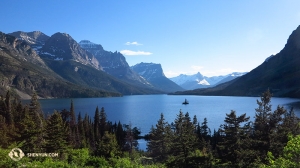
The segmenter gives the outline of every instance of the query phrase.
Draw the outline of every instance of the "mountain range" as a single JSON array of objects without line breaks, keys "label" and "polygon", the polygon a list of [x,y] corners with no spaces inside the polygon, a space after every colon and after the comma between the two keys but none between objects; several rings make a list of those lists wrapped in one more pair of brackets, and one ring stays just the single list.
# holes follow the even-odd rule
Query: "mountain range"
[{"label": "mountain range", "polygon": [[292,33],[289,37],[286,44],[282,50],[277,54],[269,57],[260,65],[248,73],[229,82],[224,83],[214,87],[205,89],[197,89],[188,91],[178,92],[174,94],[183,94],[206,95],[210,95],[245,96],[259,96],[263,92],[268,89],[272,92],[274,96],[283,97],[300,97],[300,25]]},{"label": "mountain range", "polygon": [[204,76],[199,72],[193,75],[181,75],[169,79],[164,75],[163,70],[160,64],[152,63],[141,63],[130,67],[126,61],[125,57],[119,52],[112,52],[104,50],[100,44],[96,44],[87,40],[83,40],[78,43],[67,33],[56,33],[49,37],[40,31],[28,32],[24,32],[20,31],[7,34],[0,32],[0,93],[2,96],[7,89],[12,88],[14,92],[24,98],[28,98],[34,91],[41,97],[47,98],[52,97],[97,97],[118,96],[134,94],[160,94],[164,93],[181,94],[206,95],[247,96],[258,96],[267,89],[270,89],[274,96],[295,97],[300,97],[300,25],[289,37],[285,46],[278,54],[270,56],[260,65],[247,73],[243,73],[235,72],[227,75],[208,77]]},{"label": "mountain range", "polygon": [[150,94],[165,93],[167,92],[155,87],[150,83],[131,69],[122,54],[118,52],[113,53],[104,50],[101,46],[95,44],[96,48],[92,49],[83,43],[85,42],[77,43],[69,34],[63,33],[56,33],[49,37],[40,31],[28,32],[23,32],[19,31],[8,34],[1,33],[0,44],[0,57],[1,61],[0,70],[0,75],[1,79],[0,84],[0,94],[3,94],[5,89],[12,88],[22,97],[30,95],[36,91],[40,97],[89,97],[112,96],[119,96],[129,94]]},{"label": "mountain range", "polygon": [[248,72],[234,72],[230,74],[227,75],[217,76],[208,77],[204,76],[199,72],[193,75],[180,74],[180,75],[176,77],[168,78],[186,90],[191,90],[201,88],[206,88],[211,87],[230,81],[247,73]]}]

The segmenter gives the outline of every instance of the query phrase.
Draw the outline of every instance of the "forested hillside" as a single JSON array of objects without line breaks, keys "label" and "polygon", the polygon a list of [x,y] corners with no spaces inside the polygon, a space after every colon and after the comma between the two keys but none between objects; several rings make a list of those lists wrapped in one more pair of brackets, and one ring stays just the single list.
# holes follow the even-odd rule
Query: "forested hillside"
[{"label": "forested hillside", "polygon": [[[270,102],[272,95],[268,89],[257,101],[255,120],[251,123],[246,113],[238,116],[234,110],[228,112],[225,116],[224,122],[218,130],[210,130],[207,125],[209,119],[205,118],[200,122],[196,116],[191,117],[188,112],[180,111],[173,123],[167,123],[162,113],[157,123],[145,137],[147,141],[147,151],[138,151],[138,142],[140,130],[128,123],[124,124],[107,121],[105,108],[95,107],[94,117],[79,113],[75,116],[74,102],[70,101],[70,109],[64,109],[45,116],[40,107],[36,94],[33,94],[30,104],[22,105],[20,101],[9,92],[2,96],[0,102],[0,167],[18,167],[22,166],[31,167],[155,167],[182,167],[186,168],[209,167],[277,167],[283,165],[290,167],[299,167],[300,137],[299,118],[295,116],[293,110],[288,111],[280,106],[272,110]],[[12,160],[7,154],[15,147],[21,148],[24,153],[58,153],[58,157],[24,157],[18,161]]]}]

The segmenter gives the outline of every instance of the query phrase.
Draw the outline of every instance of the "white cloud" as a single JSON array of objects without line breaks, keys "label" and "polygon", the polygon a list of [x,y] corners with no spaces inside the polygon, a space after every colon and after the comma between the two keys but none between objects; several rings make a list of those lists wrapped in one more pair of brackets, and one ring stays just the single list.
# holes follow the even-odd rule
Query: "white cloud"
[{"label": "white cloud", "polygon": [[199,71],[205,67],[202,66],[192,65],[191,68],[196,71]]},{"label": "white cloud", "polygon": [[150,55],[154,54],[150,52],[140,51],[125,50],[121,50],[120,53],[123,53],[121,54],[131,56],[144,55]]},{"label": "white cloud", "polygon": [[125,45],[138,45],[136,46],[140,45],[144,45],[137,42],[126,42]]}]

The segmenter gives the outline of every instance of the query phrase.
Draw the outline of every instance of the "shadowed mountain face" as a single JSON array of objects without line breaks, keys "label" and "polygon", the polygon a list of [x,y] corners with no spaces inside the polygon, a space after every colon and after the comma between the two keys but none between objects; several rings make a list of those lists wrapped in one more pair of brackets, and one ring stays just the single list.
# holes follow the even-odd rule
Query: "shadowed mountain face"
[{"label": "shadowed mountain face", "polygon": [[10,88],[14,88],[19,95],[32,95],[33,92],[37,92],[39,96],[44,97],[91,97],[114,96],[120,96],[120,93],[113,93],[105,91],[101,91],[98,89],[93,89],[89,87],[85,87],[69,82],[58,75],[51,70],[47,65],[26,42],[10,35],[5,34],[0,32],[0,94],[3,95],[5,90]]},{"label": "shadowed mountain face", "polygon": [[[32,32],[28,33],[20,32],[11,33],[17,37],[1,33],[0,38],[0,57],[2,61],[0,65],[0,69],[1,77],[0,86],[3,91],[9,88],[15,88],[18,92],[22,92],[29,95],[36,91],[40,97],[88,97],[119,96],[122,94],[146,94],[163,93],[152,86],[144,79],[134,72],[137,77],[145,81],[146,85],[140,82],[131,83],[120,80],[103,71],[98,59],[91,53],[82,48],[70,35],[63,33],[57,33],[49,37],[40,32]],[[128,65],[124,58],[124,64]]]},{"label": "shadowed mountain face", "polygon": [[250,72],[243,76],[227,84],[208,89],[202,89],[191,91],[185,93],[183,92],[177,94],[190,94],[213,95],[223,95],[246,96],[258,96],[264,91],[269,88],[274,96],[293,97],[300,97],[300,26],[295,30],[294,30],[288,39],[285,46],[279,53],[274,56],[269,57],[266,61]]},{"label": "shadowed mountain face", "polygon": [[18,38],[19,39],[27,42],[28,46],[29,44],[33,50],[34,49],[38,54],[39,52],[39,51],[45,43],[50,37],[39,31],[27,32],[26,32],[19,31],[8,34]]},{"label": "shadowed mountain face", "polygon": [[162,68],[160,64],[148,63],[141,63],[133,66],[131,68],[140,75],[148,81],[154,86],[157,88],[167,92],[168,92],[180,91],[185,90],[179,86],[175,83],[166,77],[163,72]]},{"label": "shadowed mountain face", "polygon": [[81,47],[94,55],[99,61],[102,66],[103,70],[104,71],[109,74],[117,78],[134,85],[149,88],[153,88],[153,86],[130,68],[130,67],[126,61],[125,57],[122,54],[118,52],[113,52],[105,51],[101,45],[93,43],[87,40],[83,40],[79,42],[79,43]]},{"label": "shadowed mountain face", "polygon": [[54,60],[73,60],[80,63],[85,65],[89,65],[97,69],[101,70],[102,68],[98,61],[92,54],[81,48],[79,44],[68,34],[64,33],[56,33],[50,37],[43,46],[40,51],[39,54],[41,57]]}]

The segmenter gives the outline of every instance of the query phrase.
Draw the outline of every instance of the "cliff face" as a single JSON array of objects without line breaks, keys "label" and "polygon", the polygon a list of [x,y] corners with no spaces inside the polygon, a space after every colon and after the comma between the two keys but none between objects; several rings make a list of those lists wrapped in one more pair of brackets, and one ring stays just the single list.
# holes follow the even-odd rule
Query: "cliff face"
[{"label": "cliff face", "polygon": [[132,69],[148,81],[154,86],[157,88],[166,92],[171,92],[180,91],[185,90],[179,86],[175,83],[169,79],[164,75],[163,70],[160,64],[148,63],[141,63],[131,67]]}]

